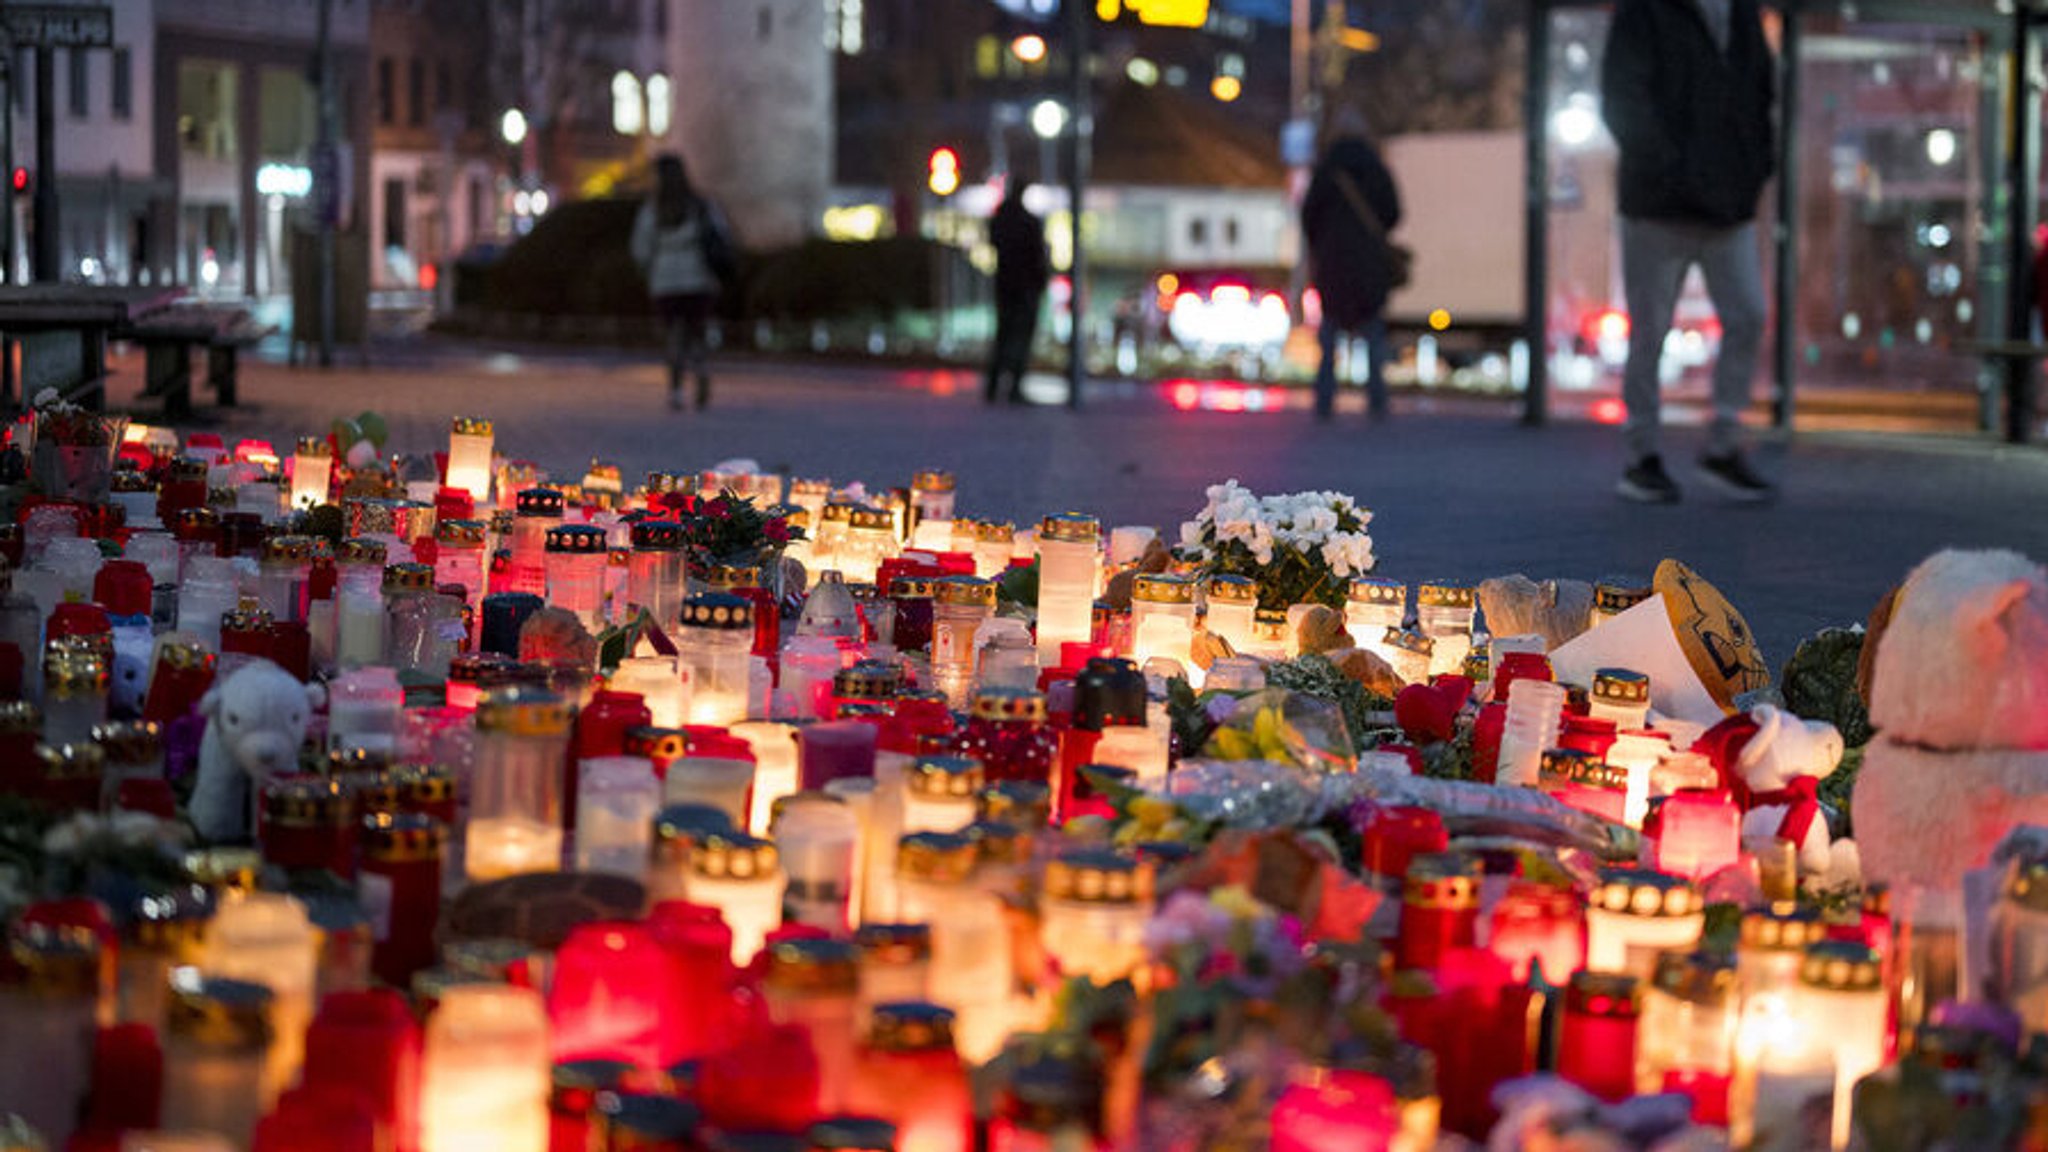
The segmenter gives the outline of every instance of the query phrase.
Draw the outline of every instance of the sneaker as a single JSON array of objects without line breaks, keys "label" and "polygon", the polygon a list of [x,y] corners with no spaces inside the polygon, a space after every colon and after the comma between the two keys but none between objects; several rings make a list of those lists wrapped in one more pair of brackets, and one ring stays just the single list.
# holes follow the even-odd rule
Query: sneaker
[{"label": "sneaker", "polygon": [[1732,450],[1723,454],[1703,456],[1697,461],[1697,470],[1701,478],[1720,490],[1725,496],[1740,502],[1763,502],[1775,496],[1775,487],[1753,471],[1741,453]]},{"label": "sneaker", "polygon": [[1652,454],[1642,458],[1626,470],[1616,485],[1617,493],[1626,499],[1644,503],[1668,504],[1680,501],[1681,491],[1665,470],[1658,455]]}]

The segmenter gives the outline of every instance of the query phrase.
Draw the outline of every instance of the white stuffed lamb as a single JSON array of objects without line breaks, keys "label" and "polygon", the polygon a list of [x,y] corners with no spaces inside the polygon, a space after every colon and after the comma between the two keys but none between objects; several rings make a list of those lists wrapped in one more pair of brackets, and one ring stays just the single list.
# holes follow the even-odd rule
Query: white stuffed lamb
[{"label": "white stuffed lamb", "polygon": [[1759,727],[1737,756],[1736,769],[1750,791],[1752,804],[1742,819],[1742,837],[1778,836],[1794,843],[1802,876],[1826,876],[1834,869],[1830,830],[1817,798],[1817,785],[1838,768],[1844,752],[1844,741],[1837,729],[1827,722],[1804,720],[1770,704],[1753,707],[1748,716]]},{"label": "white stuffed lamb", "polygon": [[252,800],[264,782],[296,771],[299,751],[313,710],[321,701],[320,687],[302,683],[275,663],[257,659],[239,668],[203,695],[198,709],[207,721],[200,747],[197,782],[191,803],[191,816],[197,832],[209,842],[243,840],[249,835]]}]

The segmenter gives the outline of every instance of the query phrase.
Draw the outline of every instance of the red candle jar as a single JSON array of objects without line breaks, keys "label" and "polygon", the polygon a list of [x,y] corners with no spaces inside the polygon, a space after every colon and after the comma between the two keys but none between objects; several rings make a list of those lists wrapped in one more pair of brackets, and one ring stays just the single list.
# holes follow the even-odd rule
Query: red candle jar
[{"label": "red candle jar", "polygon": [[1554,680],[1554,674],[1547,656],[1541,653],[1519,652],[1502,653],[1492,678],[1493,701],[1504,702],[1509,698],[1513,682],[1518,679]]},{"label": "red candle jar", "polygon": [[118,559],[104,561],[95,577],[94,598],[110,616],[120,618],[149,617],[152,610],[154,586],[147,566],[138,561]]},{"label": "red candle jar", "polygon": [[1368,875],[1378,878],[1382,887],[1391,890],[1407,875],[1411,860],[1420,855],[1444,852],[1448,845],[1448,835],[1440,815],[1433,810],[1417,806],[1388,806],[1374,809],[1363,830],[1361,866]]},{"label": "red candle jar", "polygon": [[1614,720],[1587,716],[1571,716],[1564,719],[1557,741],[1559,747],[1583,752],[1596,759],[1604,759],[1619,734]]},{"label": "red candle jar", "polygon": [[820,1068],[807,1028],[801,1025],[769,1025],[752,1030],[740,1045],[705,1057],[700,1068],[700,1095],[708,1124],[721,1129],[802,1131],[817,1115],[821,1079]]},{"label": "red candle jar", "polygon": [[176,524],[184,511],[203,508],[206,502],[208,466],[203,460],[180,458],[169,463],[159,486],[157,508],[159,519],[166,524]]},{"label": "red candle jar", "polygon": [[288,871],[324,870],[346,878],[355,875],[356,813],[354,798],[340,782],[323,776],[293,776],[273,780],[263,786],[258,837],[264,861]]},{"label": "red candle jar", "polygon": [[647,925],[636,921],[594,921],[573,928],[557,953],[547,996],[551,1038],[556,1059],[621,1059],[643,1067],[660,1067],[669,1046],[664,1044],[664,1032],[677,1022],[679,1004],[675,965]]},{"label": "red candle jar", "polygon": [[1615,823],[1624,822],[1628,775],[1626,769],[1609,765],[1585,752],[1554,748],[1544,753],[1541,762],[1541,787],[1562,803]]},{"label": "red candle jar", "polygon": [[895,738],[903,742],[899,745],[883,745],[881,750],[916,755],[927,750],[926,743],[941,743],[949,740],[955,728],[955,720],[943,694],[935,691],[905,690],[890,702],[891,711],[898,721],[895,731],[883,733],[884,738]]},{"label": "red candle jar", "polygon": [[1524,881],[1512,882],[1490,913],[1489,951],[1509,965],[1513,978],[1521,984],[1538,977],[1549,985],[1560,986],[1586,963],[1587,929],[1583,901],[1569,888]]},{"label": "red candle jar", "polygon": [[416,1152],[419,1145],[419,1090],[422,1043],[419,1027],[400,992],[386,989],[328,993],[308,1029],[303,1083],[309,1087],[339,1091],[349,1089],[367,1101],[379,1134],[379,1146],[402,1152]]},{"label": "red candle jar", "polygon": [[1393,1088],[1383,1078],[1355,1070],[1318,1069],[1289,1085],[1276,1100],[1271,1113],[1271,1152],[1329,1152],[1339,1149],[1369,1152],[1396,1147],[1401,1128],[1399,1105]]},{"label": "red candle jar", "polygon": [[1729,793],[1716,789],[1682,789],[1663,798],[1657,809],[1653,862],[1656,870],[1699,880],[1737,863],[1740,858],[1740,813]]},{"label": "red candle jar", "polygon": [[351,1091],[303,1086],[284,1092],[273,1111],[258,1121],[250,1152],[378,1152],[379,1145],[376,1121],[358,1093]]},{"label": "red candle jar", "polygon": [[732,933],[716,908],[679,901],[663,901],[656,904],[647,916],[646,927],[665,954],[669,970],[674,974],[672,991],[676,997],[675,1015],[663,1032],[661,1062],[664,1067],[684,1059],[695,1059],[730,1046],[737,1037],[737,1025],[728,993],[738,973],[731,963]]},{"label": "red candle jar", "polygon": [[1027,690],[999,688],[984,690],[975,696],[970,722],[955,742],[959,753],[982,761],[988,780],[1027,780],[1050,783],[1058,753],[1058,738],[1045,724],[1045,699],[1042,694]]},{"label": "red candle jar", "polygon": [[1083,780],[1079,769],[1094,762],[1094,753],[1104,730],[1112,726],[1145,725],[1147,699],[1145,677],[1130,661],[1118,658],[1090,658],[1074,678],[1072,727],[1056,730],[1058,745],[1054,821],[1061,824],[1076,814],[1076,803],[1094,792]]},{"label": "red candle jar", "polygon": [[392,775],[398,790],[397,802],[399,812],[426,816],[451,829],[458,821],[458,804],[456,783],[452,770],[445,766],[429,764],[409,764],[394,769]]},{"label": "red candle jar", "polygon": [[[874,1005],[866,1038],[856,1054],[845,1103],[848,1111],[883,1118],[896,1125],[897,1147],[935,1152],[966,1152],[972,1145],[972,1114],[967,1073],[955,1049],[952,1012],[938,1005],[920,1002],[897,1002]],[[916,1085],[915,1092],[905,1092],[905,1085]]]},{"label": "red candle jar", "polygon": [[46,624],[46,651],[50,642],[63,638],[72,638],[80,641],[108,667],[112,665],[112,627],[108,612],[97,603],[67,602],[55,606]]},{"label": "red candle jar", "polygon": [[96,744],[70,744],[58,746],[39,744],[36,749],[36,758],[40,763],[40,777],[36,794],[43,805],[57,812],[94,812],[98,810],[103,789],[105,754]]},{"label": "red candle jar", "polygon": [[166,725],[191,713],[214,681],[215,657],[201,642],[164,640],[157,645],[155,664],[143,708],[143,719]]},{"label": "red candle jar", "polygon": [[626,735],[629,730],[652,725],[652,715],[641,694],[600,689],[592,693],[589,703],[578,714],[575,732],[574,755],[578,760],[624,754]]},{"label": "red candle jar", "polygon": [[1412,858],[1406,873],[1395,954],[1397,969],[1433,969],[1448,949],[1472,947],[1475,940],[1483,871],[1479,859],[1460,853],[1432,853]]},{"label": "red candle jar", "polygon": [[308,622],[301,620],[273,621],[269,629],[270,658],[287,672],[303,682],[311,678],[311,639]]},{"label": "red candle jar", "polygon": [[434,501],[436,523],[452,520],[469,520],[475,517],[475,497],[468,489],[443,486],[437,489]]},{"label": "red candle jar", "polygon": [[258,609],[243,609],[223,614],[220,626],[222,655],[237,654],[268,660],[274,659],[271,628],[274,620],[269,612]]},{"label": "red candle jar", "polygon": [[160,1125],[162,1097],[162,1053],[154,1026],[143,1023],[125,1023],[99,1028],[94,1044],[91,1081],[93,1089],[87,1102],[83,1129],[116,1133],[125,1129],[153,1130]]},{"label": "red candle jar", "polygon": [[1492,785],[1496,779],[1499,752],[1506,722],[1506,703],[1496,700],[1482,706],[1475,717],[1472,741],[1472,752],[1474,780]]},{"label": "red candle jar", "polygon": [[1557,1075],[1612,1104],[1635,1095],[1636,1030],[1640,994],[1636,977],[1614,973],[1583,971],[1574,973],[1568,985],[1558,1033]]},{"label": "red candle jar", "polygon": [[407,988],[414,973],[433,964],[436,957],[435,931],[440,915],[442,874],[448,827],[424,814],[383,812],[365,816],[361,828],[361,860],[358,891],[373,928],[372,968],[380,980],[394,987]]},{"label": "red candle jar", "polygon": [[924,652],[929,649],[933,632],[933,577],[926,575],[898,575],[887,585],[895,608],[894,643],[899,652]]}]

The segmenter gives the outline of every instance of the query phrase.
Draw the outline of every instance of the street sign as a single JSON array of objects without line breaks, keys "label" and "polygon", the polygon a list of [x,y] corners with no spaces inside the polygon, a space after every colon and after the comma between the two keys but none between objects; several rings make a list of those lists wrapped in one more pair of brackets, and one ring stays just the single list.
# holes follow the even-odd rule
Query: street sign
[{"label": "street sign", "polygon": [[113,8],[105,5],[28,5],[8,4],[0,7],[0,25],[16,47],[63,48],[111,48],[113,41]]}]

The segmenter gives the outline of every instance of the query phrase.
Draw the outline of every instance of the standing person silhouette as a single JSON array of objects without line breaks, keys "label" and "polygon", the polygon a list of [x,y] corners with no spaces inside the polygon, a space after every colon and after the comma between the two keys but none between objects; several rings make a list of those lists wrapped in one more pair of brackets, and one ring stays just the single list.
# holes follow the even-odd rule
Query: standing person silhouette
[{"label": "standing person silhouette", "polygon": [[1618,187],[1623,274],[1631,328],[1623,384],[1629,464],[1616,487],[1622,498],[1649,503],[1675,503],[1682,493],[1661,462],[1659,364],[1685,278],[1694,264],[1700,268],[1724,332],[1713,374],[1713,415],[1697,474],[1730,497],[1747,503],[1767,500],[1775,489],[1752,470],[1739,447],[1739,416],[1748,406],[1766,318],[1764,285],[1754,218],[1759,198],[1774,169],[1774,65],[1756,0],[1619,0],[1610,29],[1602,72],[1603,115],[1620,148]]},{"label": "standing person silhouette", "polygon": [[1403,216],[1401,201],[1391,174],[1371,141],[1364,115],[1347,104],[1334,112],[1328,130],[1330,143],[1314,170],[1299,213],[1312,279],[1321,300],[1320,361],[1314,384],[1315,416],[1324,421],[1332,416],[1336,389],[1336,348],[1346,335],[1363,335],[1368,346],[1368,416],[1377,421],[1390,413],[1384,370],[1388,342],[1383,309],[1397,283],[1399,258],[1387,237]]},{"label": "standing person silhouette", "polygon": [[722,287],[733,278],[733,254],[729,233],[718,209],[692,186],[681,157],[665,153],[656,159],[654,192],[636,215],[631,242],[632,255],[648,281],[649,293],[663,329],[670,409],[681,410],[685,405],[683,386],[685,376],[693,371],[696,379],[695,404],[700,410],[708,405],[710,390],[708,366],[708,324]]},{"label": "standing person silhouette", "polygon": [[1024,205],[1021,186],[1013,185],[989,220],[989,236],[997,257],[994,281],[996,324],[984,400],[992,405],[1000,399],[1013,404],[1023,403],[1021,384],[1029,366],[1032,343],[1050,273],[1050,264],[1042,220]]}]

